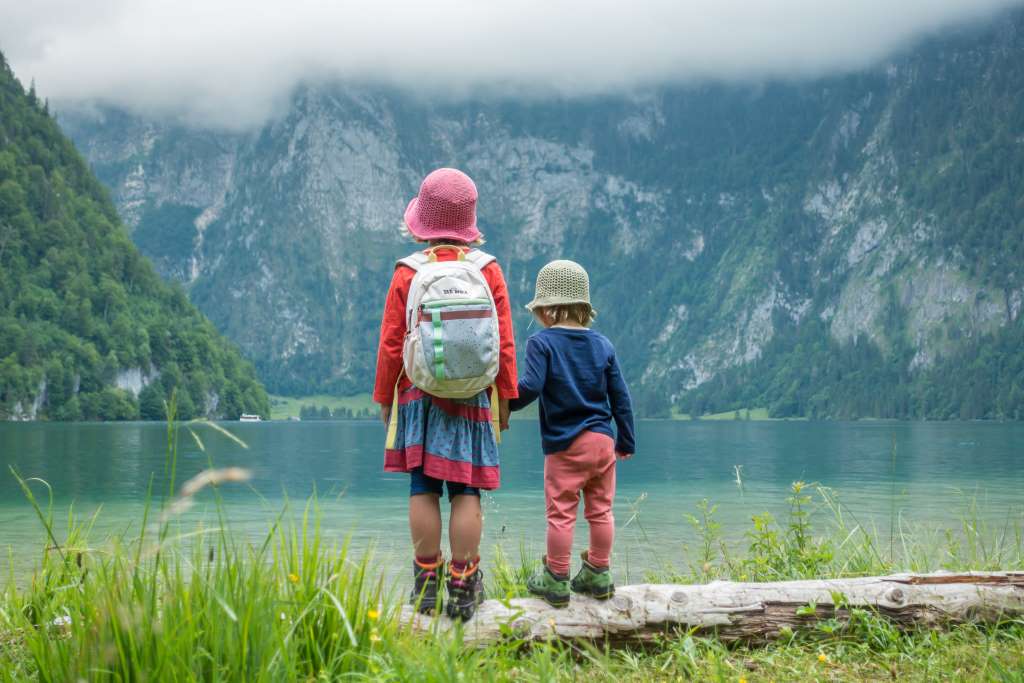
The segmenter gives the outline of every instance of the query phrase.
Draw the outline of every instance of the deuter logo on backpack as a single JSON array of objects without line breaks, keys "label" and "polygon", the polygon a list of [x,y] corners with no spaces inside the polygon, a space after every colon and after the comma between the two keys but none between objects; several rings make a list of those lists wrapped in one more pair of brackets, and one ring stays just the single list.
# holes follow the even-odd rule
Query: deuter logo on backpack
[{"label": "deuter logo on backpack", "polygon": [[448,398],[468,398],[489,387],[497,376],[500,344],[496,309],[491,290],[481,270],[495,258],[478,250],[473,250],[452,261],[439,261],[429,252],[419,252],[399,261],[416,271],[407,300],[407,334],[403,351],[404,372],[415,386],[432,395]]}]

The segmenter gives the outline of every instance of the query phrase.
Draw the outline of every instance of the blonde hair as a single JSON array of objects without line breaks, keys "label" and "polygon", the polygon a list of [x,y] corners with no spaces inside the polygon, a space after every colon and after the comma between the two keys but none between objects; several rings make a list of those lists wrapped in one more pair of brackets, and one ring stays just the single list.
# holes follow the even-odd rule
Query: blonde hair
[{"label": "blonde hair", "polygon": [[539,306],[534,309],[534,314],[543,321],[550,325],[556,325],[570,321],[589,327],[596,318],[596,314],[590,304],[584,303],[574,303],[572,304],[560,304],[545,306]]},{"label": "blonde hair", "polygon": [[432,240],[425,240],[414,235],[408,228],[406,224],[402,223],[400,227],[400,232],[402,236],[415,242],[424,243],[449,244],[455,246],[464,246],[479,247],[485,244],[485,239],[482,232],[479,237],[473,241],[468,243],[450,239]]}]

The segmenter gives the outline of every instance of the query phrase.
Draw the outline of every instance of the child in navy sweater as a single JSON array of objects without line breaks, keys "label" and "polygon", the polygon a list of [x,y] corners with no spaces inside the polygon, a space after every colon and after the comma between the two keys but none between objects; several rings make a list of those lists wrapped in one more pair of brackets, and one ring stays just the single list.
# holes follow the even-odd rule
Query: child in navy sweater
[{"label": "child in navy sweater", "polygon": [[[529,591],[557,607],[567,606],[571,590],[603,600],[615,594],[609,570],[614,533],[613,505],[616,461],[631,458],[635,450],[634,425],[630,396],[611,343],[602,335],[588,328],[595,315],[590,303],[588,274],[579,264],[565,260],[549,263],[538,273],[534,300],[527,306],[545,328],[527,341],[525,364],[518,383],[519,398],[509,402],[512,410],[520,410],[539,397],[543,453],[547,524],[547,553],[542,570],[528,581]],[[573,532],[581,492],[590,532],[590,547],[583,555],[583,567],[569,584],[569,571]]]}]

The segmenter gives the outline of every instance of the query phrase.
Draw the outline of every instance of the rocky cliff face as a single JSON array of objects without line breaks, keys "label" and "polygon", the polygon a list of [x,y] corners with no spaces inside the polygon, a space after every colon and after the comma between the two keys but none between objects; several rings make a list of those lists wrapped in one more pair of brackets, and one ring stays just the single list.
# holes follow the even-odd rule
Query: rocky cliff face
[{"label": "rocky cliff face", "polygon": [[[991,179],[970,202],[992,202],[1024,158],[1022,15],[1013,15],[986,29],[942,37],[870,72],[812,83],[666,89],[631,98],[532,102],[425,102],[397,93],[337,86],[299,90],[287,116],[245,136],[189,129],[108,111],[96,115],[64,114],[61,122],[110,189],[139,246],[167,277],[185,282],[193,301],[251,357],[271,390],[298,393],[316,390],[362,391],[371,385],[379,311],[393,262],[414,247],[400,235],[401,214],[426,171],[451,164],[470,172],[481,190],[480,217],[491,249],[498,254],[517,302],[528,301],[535,271],[549,258],[568,256],[591,270],[601,329],[616,341],[638,394],[675,399],[727,369],[756,361],[781,326],[822,322],[836,343],[869,340],[885,353],[899,340],[914,346],[908,370],[925,369],[963,344],[1016,321],[1023,296],[1017,266],[1004,263],[1019,247],[1019,224],[992,228],[1010,251],[964,233],[960,226],[987,216],[971,211],[947,216],[933,195],[985,171]],[[994,162],[978,158],[1007,135],[1015,141]],[[528,335],[528,316],[517,310],[518,335]]]}]

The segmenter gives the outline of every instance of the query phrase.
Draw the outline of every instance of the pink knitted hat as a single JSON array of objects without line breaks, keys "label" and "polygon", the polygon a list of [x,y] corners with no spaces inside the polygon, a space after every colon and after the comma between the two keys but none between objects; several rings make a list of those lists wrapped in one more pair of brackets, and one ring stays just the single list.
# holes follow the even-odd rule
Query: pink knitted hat
[{"label": "pink knitted hat", "polygon": [[440,168],[430,173],[422,182],[418,196],[411,200],[404,215],[405,222],[409,230],[415,237],[425,240],[448,239],[471,243],[481,237],[476,220],[476,206],[478,195],[474,182],[463,172],[450,168]]}]

